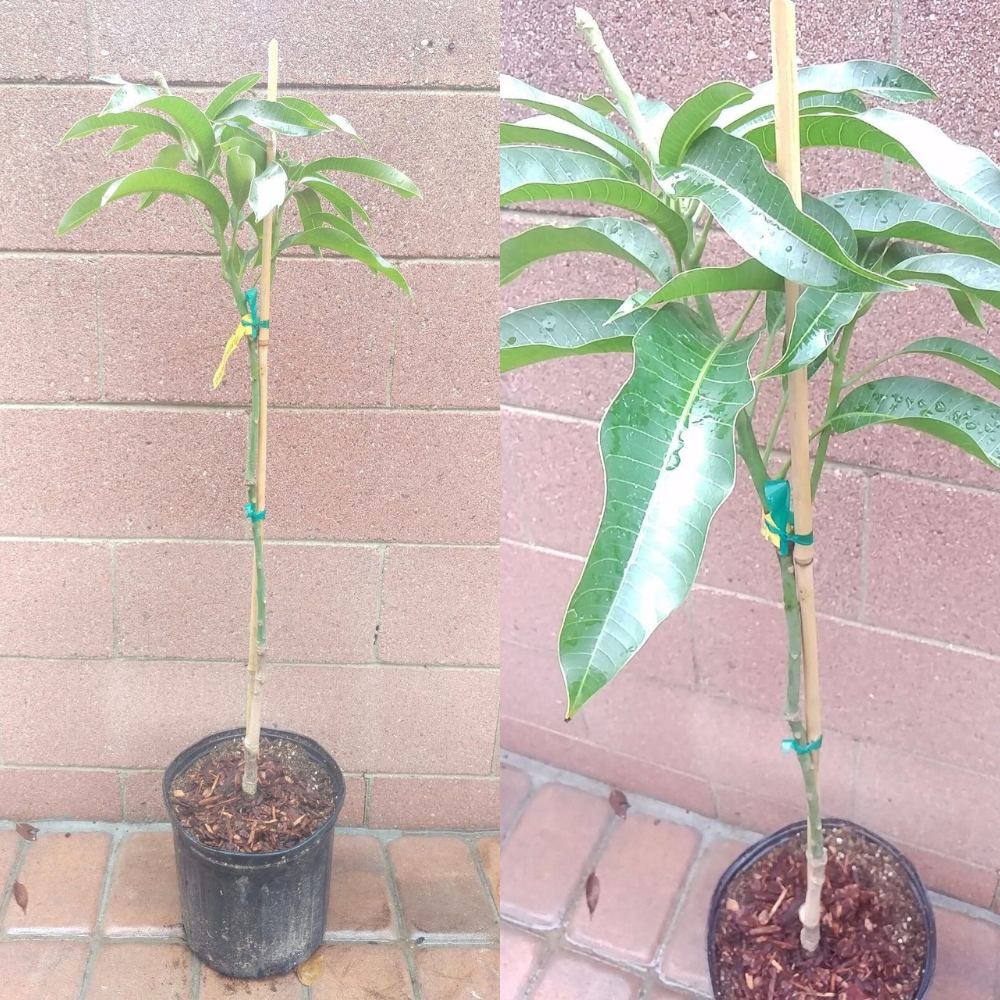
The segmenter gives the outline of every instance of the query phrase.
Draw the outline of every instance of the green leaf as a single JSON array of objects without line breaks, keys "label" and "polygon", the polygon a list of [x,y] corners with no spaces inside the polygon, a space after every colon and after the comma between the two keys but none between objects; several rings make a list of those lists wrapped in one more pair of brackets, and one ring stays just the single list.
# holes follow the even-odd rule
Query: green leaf
[{"label": "green leaf", "polygon": [[352,224],[356,213],[370,229],[371,223],[369,216],[359,203],[345,191],[324,178],[308,176],[302,179],[301,183],[316,192],[332,204],[336,210]]},{"label": "green leaf", "polygon": [[[839,111],[848,114],[857,114],[865,111],[868,107],[863,100],[852,92],[833,94],[821,92],[799,96],[800,117]],[[762,110],[758,110],[740,119],[734,124],[727,125],[727,130],[737,135],[742,136],[755,127],[774,121],[775,111],[773,103]],[[742,109],[736,109],[742,113]]]},{"label": "green leaf", "polygon": [[395,284],[409,295],[410,290],[403,276],[398,269],[368,247],[358,243],[347,234],[331,228],[316,228],[300,233],[289,241],[289,245],[305,245],[326,249],[360,261],[366,265],[374,273],[384,274]]},{"label": "green leaf", "polygon": [[891,423],[909,427],[951,443],[983,461],[1000,468],[1000,406],[977,395],[936,380],[913,377],[889,377],[860,385],[843,398],[829,423],[835,434],[877,424]]},{"label": "green leaf", "polygon": [[145,120],[129,128],[121,134],[109,150],[109,154],[130,149],[138,145],[148,136],[154,134],[165,134],[162,125],[162,119],[155,115],[141,115]]},{"label": "green leaf", "polygon": [[830,293],[821,289],[805,288],[796,303],[794,320],[786,349],[779,362],[763,373],[761,377],[785,376],[798,369],[810,364],[822,356],[844,326],[855,318],[866,297],[863,293]]},{"label": "green leaf", "polygon": [[[186,158],[185,150],[181,145],[172,143],[160,149],[150,165],[155,168],[175,169]],[[160,197],[162,192],[153,191],[141,196],[137,210],[142,211],[151,206]]]},{"label": "green leaf", "polygon": [[128,175],[105,182],[78,199],[67,211],[57,227],[57,235],[62,235],[76,228],[107,204],[132,194],[165,193],[194,198],[203,204],[218,223],[224,228],[228,225],[228,202],[216,186],[206,179],[182,173],[176,170],[155,167],[138,171]]},{"label": "green leaf", "polygon": [[261,81],[262,73],[244,75],[223,89],[209,104],[205,112],[206,116],[210,119],[216,119],[219,112],[226,108],[234,100],[242,94],[249,91]]},{"label": "green leaf", "polygon": [[256,173],[262,173],[267,165],[267,158],[266,145],[256,134],[234,126],[225,126],[220,131],[220,146],[223,152],[227,153],[235,149],[254,160]]},{"label": "green leaf", "polygon": [[500,342],[500,369],[501,373],[531,364],[565,356],[632,351],[632,338],[648,319],[647,315],[631,317],[606,325],[619,304],[616,299],[576,299],[554,301],[535,305],[506,314],[499,320]]},{"label": "green leaf", "polygon": [[314,122],[300,112],[276,101],[240,99],[233,102],[216,115],[218,121],[244,120],[283,135],[292,136],[309,136],[319,134],[326,131],[325,127]]},{"label": "green leaf", "polygon": [[548,94],[512,77],[500,75],[500,98],[513,102],[565,120],[595,135],[625,155],[637,171],[645,178],[651,179],[650,167],[638,146],[626,133],[599,113],[575,102],[553,95]]},{"label": "green leaf", "polygon": [[254,159],[235,148],[226,154],[225,163],[225,175],[233,204],[239,210],[246,203],[256,176],[256,165]]},{"label": "green leaf", "polygon": [[145,85],[139,84],[127,83],[116,91],[100,114],[102,116],[112,113],[127,112],[159,95],[159,91]]},{"label": "green leaf", "polygon": [[949,290],[948,293],[961,317],[970,324],[980,329],[986,329],[981,307],[978,301],[967,293]]},{"label": "green leaf", "polygon": [[623,209],[648,220],[660,230],[678,255],[684,251],[688,237],[688,228],[684,219],[653,194],[627,178],[621,170],[604,160],[584,153],[530,146],[509,146],[500,148],[500,173],[501,205],[548,200],[575,200],[607,205]]},{"label": "green leaf", "polygon": [[211,171],[217,159],[218,152],[214,130],[210,121],[197,106],[183,98],[166,94],[146,101],[141,106],[163,112],[175,121],[180,127],[206,173]]},{"label": "green leaf", "polygon": [[737,83],[722,81],[710,85],[683,102],[666,124],[659,145],[659,162],[664,165],[675,165],[681,162],[692,142],[710,125],[716,120],[722,110],[744,102],[752,96],[752,91]]},{"label": "green leaf", "polygon": [[284,170],[280,164],[272,161],[262,173],[254,177],[250,188],[248,202],[250,207],[258,221],[262,221],[270,212],[284,203],[287,195],[287,177]]},{"label": "green leaf", "polygon": [[655,144],[655,149],[659,148],[663,132],[674,112],[672,108],[665,102],[636,93],[634,96],[641,115],[647,124],[651,137]]},{"label": "green leaf", "polygon": [[338,171],[350,173],[370,178],[390,188],[405,198],[421,195],[416,186],[405,174],[393,167],[373,159],[353,156],[347,157],[330,156],[315,160],[305,165],[305,172],[312,173],[327,171]]},{"label": "green leaf", "polygon": [[712,126],[693,143],[680,167],[656,169],[657,178],[666,192],[675,197],[697,198],[708,207],[721,227],[749,254],[780,275],[804,285],[828,288],[832,291],[875,291],[901,287],[898,283],[866,270],[848,255],[828,230],[797,208],[785,184],[767,170],[760,155],[749,142]]},{"label": "green leaf", "polygon": [[[991,226],[1000,226],[1000,170],[982,151],[955,142],[936,126],[919,118],[894,110],[875,108],[855,117],[833,114],[812,117],[802,122],[801,143],[803,148],[830,146],[862,149],[923,169],[937,187],[981,222]],[[774,124],[753,130],[746,136],[770,159],[774,159]]]},{"label": "green leaf", "polygon": [[630,314],[642,306],[649,307],[694,296],[740,291],[783,291],[784,279],[752,258],[733,266],[702,267],[680,272],[650,294],[637,293],[624,301],[614,318]]},{"label": "green leaf", "polygon": [[859,250],[857,236],[855,232],[839,210],[834,206],[803,192],[802,197],[802,211],[825,228],[834,238],[847,255],[853,259],[857,259]]},{"label": "green leaf", "polygon": [[300,113],[311,122],[326,130],[337,130],[344,131],[357,139],[357,134],[351,123],[345,117],[335,114],[328,114],[309,101],[293,97],[278,98],[278,103]]},{"label": "green leaf", "polygon": [[965,213],[951,206],[895,191],[880,189],[862,189],[830,195],[825,200],[839,212],[859,235],[890,237],[935,244],[959,253],[975,255],[1000,263],[1000,249],[985,228]]},{"label": "green leaf", "polygon": [[501,122],[499,127],[500,145],[536,145],[551,146],[584,152],[601,158],[618,166],[628,173],[635,173],[629,160],[611,146],[585,130],[552,115],[538,115],[512,123]]},{"label": "green leaf", "polygon": [[644,271],[659,282],[663,282],[670,272],[666,249],[657,237],[643,224],[626,219],[598,218],[582,220],[569,226],[541,225],[528,229],[502,242],[500,246],[501,285],[519,276],[531,264],[555,255],[574,252],[603,253],[619,258]]},{"label": "green leaf", "polygon": [[129,126],[134,127],[147,128],[152,132],[156,131],[170,136],[180,144],[183,137],[181,131],[171,123],[155,115],[144,112],[131,111],[118,113],[88,116],[75,124],[61,137],[60,143],[90,135],[104,129]]},{"label": "green leaf", "polygon": [[1000,310],[1000,265],[974,256],[950,253],[938,253],[911,257],[891,269],[890,275],[907,281],[944,287],[957,291],[970,293]]},{"label": "green leaf", "polygon": [[1000,359],[984,349],[959,339],[947,337],[930,337],[913,342],[902,349],[899,354],[922,354],[938,356],[967,368],[986,380],[995,388],[1000,388]]},{"label": "green leaf", "polygon": [[578,103],[606,117],[621,113],[619,107],[604,95],[598,94],[592,95],[580,95],[578,99]]},{"label": "green leaf", "polygon": [[313,228],[327,226],[344,233],[363,246],[369,247],[368,242],[358,229],[340,216],[329,212],[321,211],[312,216],[315,223]]},{"label": "green leaf", "polygon": [[568,607],[559,640],[559,653],[568,691],[570,717],[619,672],[659,624],[685,600],[697,573],[712,517],[734,488],[736,460],[734,423],[738,414],[755,394],[747,363],[756,338],[725,345],[702,329],[692,310],[675,303],[656,310],[634,338],[634,372],[609,408],[599,434],[607,481],[604,513],[581,578]]}]

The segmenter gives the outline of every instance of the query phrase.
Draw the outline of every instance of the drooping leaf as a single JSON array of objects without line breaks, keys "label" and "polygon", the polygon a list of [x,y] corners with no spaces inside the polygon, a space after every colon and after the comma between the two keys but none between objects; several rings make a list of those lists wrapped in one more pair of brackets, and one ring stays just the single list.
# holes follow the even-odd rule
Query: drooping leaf
[{"label": "drooping leaf", "polygon": [[751,257],[737,265],[696,268],[681,272],[671,278],[652,293],[640,298],[640,293],[630,296],[616,314],[616,318],[630,313],[641,306],[652,307],[665,302],[680,300],[693,296],[708,295],[724,292],[747,291],[779,291],[784,289],[784,279]]},{"label": "drooping leaf", "polygon": [[[186,157],[184,148],[180,144],[172,143],[160,149],[150,165],[155,168],[175,169]],[[153,191],[141,196],[137,210],[142,211],[151,206],[160,197],[162,192]]]},{"label": "drooping leaf", "polygon": [[629,174],[638,175],[627,158],[613,147],[586,130],[551,115],[538,115],[512,123],[499,123],[500,145],[534,145],[553,146],[588,153],[611,162]]},{"label": "drooping leaf", "polygon": [[402,172],[389,165],[373,159],[362,157],[341,157],[331,156],[315,160],[305,165],[305,172],[312,174],[325,171],[341,171],[367,177],[390,188],[405,198],[421,195],[414,182]]},{"label": "drooping leaf", "polygon": [[156,115],[140,111],[128,111],[119,113],[87,116],[72,126],[60,139],[60,143],[90,135],[104,129],[128,126],[146,128],[171,136],[179,144],[182,140],[182,133],[174,124]]},{"label": "drooping leaf", "polygon": [[[296,203],[303,231],[319,227],[323,224],[317,217],[324,214],[321,201],[317,193],[309,189],[299,189],[293,191],[293,197]],[[322,252],[321,248],[313,247],[313,255],[321,258]]]},{"label": "drooping leaf", "polygon": [[802,211],[825,228],[834,238],[845,253],[853,259],[858,259],[859,247],[856,234],[848,222],[835,206],[802,192]]},{"label": "drooping leaf", "polygon": [[891,423],[907,426],[955,445],[983,461],[1000,469],[1000,406],[977,395],[936,380],[905,376],[884,378],[860,385],[847,394],[838,406],[829,424],[835,433],[841,433],[876,424]]},{"label": "drooping leaf", "polygon": [[205,206],[216,221],[224,228],[228,225],[228,202],[219,189],[208,180],[175,170],[154,167],[138,171],[121,178],[112,179],[94,188],[71,205],[58,225],[57,234],[61,235],[78,227],[107,204],[132,194],[165,193],[194,198]]},{"label": "drooping leaf", "polygon": [[253,178],[249,193],[248,203],[257,220],[262,220],[273,210],[284,203],[287,193],[287,177],[283,168],[278,162],[271,162],[263,172]]},{"label": "drooping leaf", "polygon": [[358,243],[347,234],[331,228],[323,228],[307,230],[294,236],[289,242],[288,246],[303,245],[327,249],[362,262],[374,273],[382,273],[406,293],[410,294],[409,287],[400,271],[368,247]]},{"label": "drooping leaf", "polygon": [[131,111],[139,105],[159,96],[159,91],[142,84],[126,83],[114,93],[101,113],[102,116],[112,113],[118,113]]},{"label": "drooping leaf", "polygon": [[331,203],[337,211],[352,224],[356,213],[370,229],[371,221],[367,213],[361,205],[343,189],[322,177],[307,176],[302,179],[301,183],[314,191]]},{"label": "drooping leaf", "polygon": [[968,323],[980,329],[986,328],[980,303],[974,298],[970,294],[949,289],[948,294],[960,315]]},{"label": "drooping leaf", "polygon": [[507,146],[500,149],[500,173],[501,205],[550,200],[574,200],[606,205],[626,210],[653,223],[664,235],[679,255],[687,244],[688,228],[684,219],[648,190],[629,180],[621,170],[604,160],[584,153],[530,146]]},{"label": "drooping leaf", "polygon": [[500,74],[500,98],[565,120],[594,134],[626,156],[638,172],[648,180],[651,176],[649,165],[636,143],[619,127],[606,119],[603,115],[575,102],[547,93],[515,78]]},{"label": "drooping leaf", "polygon": [[864,293],[830,293],[821,289],[805,288],[796,302],[794,320],[787,346],[779,362],[763,373],[762,377],[784,376],[815,361],[822,356],[844,326],[853,320],[866,297]]},{"label": "drooping leaf", "polygon": [[208,118],[213,120],[217,117],[218,113],[227,107],[242,94],[249,91],[260,82],[263,74],[257,73],[242,76],[226,87],[211,101],[206,109],[205,113]]},{"label": "drooping leaf", "polygon": [[[835,146],[865,150],[923,169],[937,187],[981,222],[991,226],[1000,226],[1000,169],[980,150],[956,143],[934,124],[895,110],[876,108],[855,116],[832,114],[810,117],[802,122],[801,147]],[[774,127],[772,123],[753,130],[745,137],[756,145],[768,159],[775,159]]]},{"label": "drooping leaf", "polygon": [[607,117],[620,112],[619,107],[603,95],[597,94],[592,95],[580,95],[578,102],[582,105]]},{"label": "drooping leaf", "polygon": [[1000,359],[984,349],[959,339],[948,337],[930,337],[913,342],[902,349],[899,354],[924,354],[937,356],[958,364],[974,372],[995,387],[1000,389]]},{"label": "drooping leaf", "polygon": [[[849,114],[863,113],[867,108],[865,102],[853,92],[831,93],[820,92],[800,95],[799,106],[800,117],[837,111]],[[761,110],[756,110],[747,116],[740,107],[734,110],[746,115],[735,124],[728,124],[726,129],[736,135],[743,136],[750,130],[766,123],[775,121],[775,110],[772,103]]]},{"label": "drooping leaf", "polygon": [[726,344],[704,330],[692,310],[672,302],[654,312],[634,338],[635,367],[631,376],[610,407],[601,425],[600,440],[606,477],[606,500],[602,519],[580,581],[570,602],[560,635],[559,652],[568,692],[570,717],[620,671],[662,620],[683,602],[695,579],[712,517],[733,489],[735,478],[734,420],[755,393],[747,363],[756,338]]},{"label": "drooping leaf", "polygon": [[759,153],[745,140],[712,126],[693,143],[680,167],[657,168],[657,177],[666,192],[675,197],[698,198],[710,209],[721,227],[749,254],[784,277],[804,285],[828,288],[834,291],[881,291],[901,285],[866,270],[845,252],[828,230],[797,208],[785,184],[767,170]]},{"label": "drooping leaf", "polygon": [[331,114],[324,112],[314,104],[300,98],[284,96],[278,99],[278,103],[298,112],[314,124],[324,129],[334,129],[342,131],[356,138],[357,134],[353,126],[347,118],[337,114]]},{"label": "drooping leaf", "polygon": [[722,110],[744,102],[752,96],[752,92],[741,84],[721,80],[710,85],[683,102],[669,119],[663,131],[659,146],[659,162],[664,165],[674,165],[680,163],[691,144],[704,130],[716,120]]},{"label": "drooping leaf", "polygon": [[206,172],[211,170],[216,160],[218,152],[214,130],[210,121],[197,106],[183,98],[171,95],[164,95],[142,102],[142,108],[150,108],[162,112],[174,120],[180,127],[190,146]]},{"label": "drooping leaf", "polygon": [[619,304],[617,299],[565,299],[534,305],[504,315],[499,321],[500,347],[500,369],[502,373],[530,364],[566,356],[615,352],[631,352],[633,338],[648,318],[647,314],[630,316],[606,326]]},{"label": "drooping leaf", "polygon": [[225,175],[233,204],[239,209],[246,203],[256,176],[256,166],[253,158],[235,148],[226,154],[225,161]]},{"label": "drooping leaf", "polygon": [[309,136],[319,134],[327,130],[325,126],[318,124],[300,112],[276,101],[240,99],[233,102],[215,115],[218,121],[238,120],[242,119],[280,134],[290,136]]},{"label": "drooping leaf", "polygon": [[[821,94],[850,93],[865,94],[900,104],[936,98],[932,89],[912,73],[894,65],[868,60],[855,60],[846,62],[814,65],[800,69],[797,75],[797,91],[802,96]],[[733,109],[720,117],[719,125],[728,128],[744,119],[749,112],[774,107],[775,81],[769,80],[753,88],[753,98],[746,105]]]},{"label": "drooping leaf", "polygon": [[985,228],[967,214],[949,205],[931,201],[901,192],[882,189],[862,189],[830,195],[824,200],[836,208],[859,235],[889,237],[935,244],[956,252],[976,255],[1000,263],[1000,249]]},{"label": "drooping leaf", "polygon": [[145,120],[129,128],[121,134],[109,150],[109,154],[127,150],[133,148],[142,142],[148,136],[154,134],[164,134],[160,118],[155,115],[142,115]]},{"label": "drooping leaf", "polygon": [[934,285],[972,294],[1000,310],[1000,265],[971,255],[948,253],[937,253],[912,257],[895,266],[889,273],[894,277],[920,284]]},{"label": "drooping leaf", "polygon": [[502,242],[500,248],[501,285],[511,281],[533,263],[559,254],[575,252],[604,253],[621,259],[644,271],[658,281],[663,282],[670,272],[666,248],[647,226],[630,219],[603,218],[585,219],[568,226],[542,225],[530,228]]}]

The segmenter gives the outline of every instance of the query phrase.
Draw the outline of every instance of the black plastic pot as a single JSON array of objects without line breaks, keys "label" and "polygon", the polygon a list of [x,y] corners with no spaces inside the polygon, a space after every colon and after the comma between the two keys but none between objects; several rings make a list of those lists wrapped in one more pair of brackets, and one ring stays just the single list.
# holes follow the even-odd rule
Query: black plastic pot
[{"label": "black plastic pot", "polygon": [[[925,1000],[933,981],[936,958],[936,928],[933,911],[924,885],[912,863],[894,845],[856,823],[828,817],[824,822],[824,828],[843,827],[858,831],[866,838],[878,844],[895,858],[906,875],[925,925],[927,946],[925,967],[913,1000]],[[722,875],[712,897],[708,921],[707,954],[713,994],[718,997],[720,987],[714,946],[721,904],[733,879],[750,867],[773,848],[805,830],[806,821],[800,821],[783,828],[753,844],[736,859]]]},{"label": "black plastic pot", "polygon": [[322,944],[330,889],[331,856],[335,823],[345,796],[345,782],[339,766],[320,744],[300,734],[263,728],[262,735],[294,743],[327,770],[333,780],[337,804],[332,814],[312,835],[292,847],[280,851],[254,854],[226,851],[203,845],[179,825],[168,794],[173,779],[220,743],[244,735],[241,729],[212,734],[183,751],[167,768],[163,782],[164,801],[172,824],[184,930],[188,946],[209,966],[228,977],[257,978],[286,973],[310,956]]}]

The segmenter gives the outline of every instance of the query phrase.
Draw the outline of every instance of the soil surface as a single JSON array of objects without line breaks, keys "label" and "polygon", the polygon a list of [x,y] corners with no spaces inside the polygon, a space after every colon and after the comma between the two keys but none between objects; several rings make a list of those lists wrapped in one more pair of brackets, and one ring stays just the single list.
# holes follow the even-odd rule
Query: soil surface
[{"label": "soil surface", "polygon": [[257,792],[252,799],[241,790],[244,768],[242,739],[236,738],[219,744],[171,782],[169,798],[181,826],[200,842],[210,847],[246,853],[262,853],[289,848],[310,835],[330,816],[336,805],[333,781],[328,772],[295,743],[261,736]]},{"label": "soil surface", "polygon": [[805,897],[804,832],[779,845],[734,879],[723,898],[714,945],[720,980],[719,1000],[912,1000],[922,975],[927,955],[926,927],[905,871],[886,849],[852,828],[833,826],[824,831],[828,851],[827,880],[823,894],[822,942],[812,956],[800,948],[798,910]]}]

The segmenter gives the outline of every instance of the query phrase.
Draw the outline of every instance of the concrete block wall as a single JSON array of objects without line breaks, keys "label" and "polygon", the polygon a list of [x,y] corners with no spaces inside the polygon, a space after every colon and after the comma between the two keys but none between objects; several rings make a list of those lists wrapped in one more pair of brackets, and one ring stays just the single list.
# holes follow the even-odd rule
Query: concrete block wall
[{"label": "concrete block wall", "polygon": [[[555,653],[558,628],[601,512],[603,479],[597,443],[598,419],[629,371],[628,359],[609,356],[551,363],[505,376],[501,745],[744,826],[766,831],[802,815],[801,781],[794,761],[781,755],[784,646],[780,591],[773,555],[759,534],[759,507],[744,480],[714,522],[701,574],[689,603],[666,623],[622,674],[569,725],[563,723],[564,691]],[[903,843],[932,886],[982,905],[994,904],[1000,867],[1000,627],[997,611],[1000,586],[1000,475],[959,451],[907,430],[884,428],[836,440],[817,506],[818,577],[826,732],[823,769],[827,813],[854,817]],[[1000,159],[999,3],[994,0],[819,0],[799,5],[800,53],[805,63],[868,57],[898,62],[922,75],[942,95],[938,103],[910,108]],[[674,104],[716,78],[755,84],[770,75],[767,3],[598,2],[589,5],[633,87]],[[574,29],[573,3],[545,0],[529,5],[504,0],[502,18],[503,69],[560,95],[602,92],[602,79]],[[945,295],[928,289],[881,302],[854,336],[856,367],[919,337],[950,333],[998,350],[1000,327],[993,312],[986,333],[962,324]],[[629,294],[637,285],[625,266],[577,256],[538,266],[504,292],[508,307],[559,297]],[[814,194],[891,182],[932,197],[932,188],[903,167],[890,168],[875,157],[809,153],[804,162],[805,184]],[[982,392],[984,385],[940,364],[908,362],[886,370],[947,377]],[[536,213],[507,210],[500,225],[506,235],[545,217]],[[814,396],[826,396],[818,376]]]},{"label": "concrete block wall", "polygon": [[[75,196],[151,155],[140,149],[106,159],[107,135],[56,145],[69,124],[103,106],[111,91],[91,79],[107,72],[146,82],[157,70],[201,104],[237,75],[265,69],[268,38],[281,42],[281,85],[351,119],[372,153],[411,174],[425,197],[407,203],[360,181],[351,188],[373,216],[376,248],[404,268],[417,296],[412,302],[353,262],[288,259],[278,264],[273,314],[267,560],[272,625],[264,724],[294,728],[322,740],[349,774],[343,823],[384,827],[488,828],[497,825],[496,735],[498,691],[498,402],[491,303],[496,294],[497,7],[475,0],[206,3],[199,0],[14,0],[4,5],[0,49],[0,157],[6,179],[0,205],[0,278],[5,354],[0,370],[0,678],[0,817],[151,820],[162,815],[157,783],[172,755],[204,733],[241,724],[250,552],[242,510],[248,376],[239,355],[220,391],[211,392],[211,375],[237,319],[208,242],[181,204],[165,197],[140,217],[122,202],[63,240],[54,225]],[[315,156],[347,150],[348,140],[321,139],[308,146]]]}]

